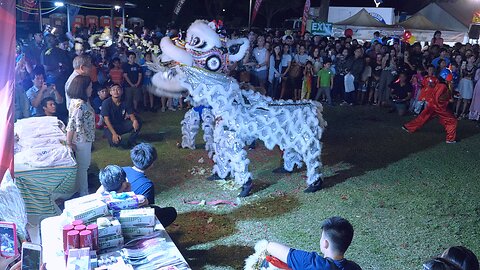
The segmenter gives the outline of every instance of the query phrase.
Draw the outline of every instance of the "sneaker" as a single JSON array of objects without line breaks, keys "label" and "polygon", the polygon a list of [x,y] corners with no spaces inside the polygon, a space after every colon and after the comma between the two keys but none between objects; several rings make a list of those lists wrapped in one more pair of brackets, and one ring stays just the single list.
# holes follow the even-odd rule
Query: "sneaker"
[{"label": "sneaker", "polygon": [[409,131],[403,124],[402,129],[408,133],[412,133],[413,132]]},{"label": "sneaker", "polygon": [[449,144],[454,144],[458,142],[456,140],[448,141],[447,139],[446,143]]},{"label": "sneaker", "polygon": [[167,108],[171,111],[176,111],[176,109],[172,107]]},{"label": "sneaker", "polygon": [[313,183],[308,186],[307,189],[304,190],[304,193],[313,193],[321,189],[322,189],[322,185],[323,181],[321,177]]},{"label": "sneaker", "polygon": [[250,178],[244,185],[243,183],[242,189],[238,196],[239,197],[247,197],[250,193],[251,190],[253,186],[252,180]]},{"label": "sneaker", "polygon": [[163,106],[161,109],[161,112],[165,112],[166,110],[165,106],[164,108]]}]

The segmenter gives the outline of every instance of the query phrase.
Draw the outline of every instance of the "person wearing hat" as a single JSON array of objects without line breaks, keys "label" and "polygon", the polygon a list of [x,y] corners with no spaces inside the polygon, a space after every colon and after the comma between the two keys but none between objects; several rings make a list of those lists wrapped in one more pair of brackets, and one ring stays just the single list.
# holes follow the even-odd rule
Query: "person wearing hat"
[{"label": "person wearing hat", "polygon": [[453,78],[452,73],[447,69],[443,69],[439,76],[439,82],[435,82],[432,91],[426,92],[426,108],[421,112],[419,116],[401,127],[409,133],[413,133],[422,127],[427,122],[434,117],[438,115],[440,124],[443,125],[446,131],[446,143],[457,143],[456,138],[457,120],[453,114],[453,113],[448,110],[448,105],[451,98],[451,91],[449,90],[447,85],[451,82]]}]

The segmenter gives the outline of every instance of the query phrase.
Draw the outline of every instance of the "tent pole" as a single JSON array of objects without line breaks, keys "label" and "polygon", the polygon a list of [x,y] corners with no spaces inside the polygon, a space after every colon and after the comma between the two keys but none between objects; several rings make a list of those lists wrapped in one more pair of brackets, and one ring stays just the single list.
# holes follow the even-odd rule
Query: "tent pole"
[{"label": "tent pole", "polygon": [[126,28],[125,19],[125,6],[122,6],[122,23],[124,28]]},{"label": "tent pole", "polygon": [[38,6],[39,18],[39,22],[40,32],[43,32],[42,27],[43,29],[42,18],[41,3],[41,1],[38,1]]},{"label": "tent pole", "polygon": [[67,2],[66,6],[67,18],[67,31],[70,32],[71,32],[71,25],[70,10],[70,6]]}]

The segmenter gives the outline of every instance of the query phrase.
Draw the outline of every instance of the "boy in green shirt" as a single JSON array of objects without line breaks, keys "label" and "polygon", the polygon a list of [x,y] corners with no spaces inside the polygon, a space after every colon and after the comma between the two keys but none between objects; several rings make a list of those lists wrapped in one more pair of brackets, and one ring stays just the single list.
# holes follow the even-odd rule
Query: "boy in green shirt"
[{"label": "boy in green shirt", "polygon": [[317,76],[318,78],[317,83],[317,87],[318,91],[315,100],[319,100],[323,92],[325,92],[327,99],[327,104],[329,105],[333,105],[331,95],[331,90],[333,85],[333,81],[334,75],[331,69],[331,60],[326,60],[323,65],[323,68],[318,71]]}]

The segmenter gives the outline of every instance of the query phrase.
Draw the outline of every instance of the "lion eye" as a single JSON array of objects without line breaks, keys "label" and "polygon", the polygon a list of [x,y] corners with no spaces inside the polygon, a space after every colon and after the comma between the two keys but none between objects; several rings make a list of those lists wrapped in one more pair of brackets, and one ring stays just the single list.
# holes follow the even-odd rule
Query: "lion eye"
[{"label": "lion eye", "polygon": [[200,38],[198,37],[196,37],[192,39],[191,44],[193,46],[197,46],[200,42]]}]

